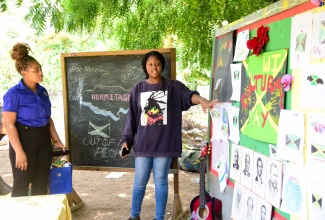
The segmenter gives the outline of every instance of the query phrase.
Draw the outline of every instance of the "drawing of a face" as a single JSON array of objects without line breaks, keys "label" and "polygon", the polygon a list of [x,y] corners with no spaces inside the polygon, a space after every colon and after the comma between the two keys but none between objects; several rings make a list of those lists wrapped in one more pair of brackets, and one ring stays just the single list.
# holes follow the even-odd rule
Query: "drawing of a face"
[{"label": "drawing of a face", "polygon": [[266,208],[263,204],[261,207],[261,220],[265,220],[266,216]]},{"label": "drawing of a face", "polygon": [[241,193],[242,195],[242,191],[240,190],[238,190],[237,193],[236,206],[238,209],[240,206],[241,196],[242,196]]},{"label": "drawing of a face", "polygon": [[262,176],[263,163],[261,159],[262,158],[258,158],[257,163],[257,172],[259,176]]},{"label": "drawing of a face", "polygon": [[252,198],[250,196],[247,201],[247,217],[248,217],[252,216],[253,208],[253,204],[254,206]]},{"label": "drawing of a face", "polygon": [[278,178],[278,172],[277,165],[273,163],[272,163],[270,168],[270,172],[271,178],[270,177],[271,183],[273,188],[277,188]]},{"label": "drawing of a face", "polygon": [[245,157],[245,170],[248,171],[249,170],[250,162],[250,158],[249,154],[246,154]]},{"label": "drawing of a face", "polygon": [[237,148],[235,151],[234,157],[235,163],[238,163],[239,158],[239,154]]}]

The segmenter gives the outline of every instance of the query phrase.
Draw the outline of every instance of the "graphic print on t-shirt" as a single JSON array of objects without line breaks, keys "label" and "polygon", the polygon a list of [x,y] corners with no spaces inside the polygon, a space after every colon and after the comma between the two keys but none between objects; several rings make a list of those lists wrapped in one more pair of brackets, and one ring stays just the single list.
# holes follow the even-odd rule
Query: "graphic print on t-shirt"
[{"label": "graphic print on t-shirt", "polygon": [[142,111],[141,118],[141,126],[163,125],[167,125],[167,95],[168,91],[152,91],[148,92],[142,92],[140,96],[141,102],[141,107]]}]

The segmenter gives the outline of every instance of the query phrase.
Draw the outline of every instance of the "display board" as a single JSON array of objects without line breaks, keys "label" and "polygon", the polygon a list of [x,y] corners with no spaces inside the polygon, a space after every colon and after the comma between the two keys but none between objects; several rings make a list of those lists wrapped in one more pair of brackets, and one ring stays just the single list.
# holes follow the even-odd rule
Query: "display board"
[{"label": "display board", "polygon": [[[130,93],[134,84],[146,78],[141,63],[144,54],[152,50],[135,50],[131,51],[93,52],[65,53],[61,54],[65,110],[66,145],[70,150],[70,160],[75,167],[89,167],[96,168],[100,167],[119,168],[134,168],[134,157],[132,153],[126,158],[121,158],[119,154],[120,149],[119,142],[121,138],[125,124],[128,110]],[[162,74],[165,78],[171,79],[175,79],[175,49],[155,49],[163,54],[166,60],[165,68]]]},{"label": "display board", "polygon": [[[296,163],[294,169],[279,159],[277,144],[279,145],[278,135],[285,136],[284,144],[289,150],[294,149],[298,155],[300,139],[290,133],[294,129],[279,130],[280,112],[293,109],[293,101],[300,98],[294,90],[300,89],[300,78],[294,77],[294,85],[289,91],[285,91],[281,79],[286,75],[293,75],[309,58],[306,51],[311,52],[316,48],[320,48],[318,53],[313,56],[321,59],[316,62],[324,63],[324,54],[320,49],[324,48],[322,23],[324,19],[324,10],[316,10],[317,6],[309,1],[282,1],[282,0],[215,31],[214,44],[212,48],[213,58],[211,68],[212,79],[210,96],[215,98],[215,93],[230,92],[225,90],[231,88],[230,94],[240,89],[240,98],[236,100],[223,99],[222,107],[215,108],[215,112],[222,112],[223,107],[228,114],[233,110],[228,106],[237,107],[239,113],[234,121],[225,114],[219,118],[214,113],[212,117],[210,133],[211,137],[211,155],[208,174],[209,188],[209,194],[223,201],[223,217],[227,219],[248,218],[248,202],[254,202],[254,218],[259,218],[263,209],[266,213],[267,219],[292,219],[296,216],[313,216],[312,212],[307,213],[307,200],[304,196],[306,188],[298,173],[284,173],[285,169],[298,170],[305,174],[305,166]],[[269,40],[259,55],[254,55],[250,49],[248,56],[241,60],[234,59],[226,73],[233,80],[221,86],[227,89],[219,91],[217,80],[226,74],[215,70],[220,64],[220,57],[228,57],[225,49],[227,45],[233,46],[234,52],[230,49],[228,55],[236,57],[237,47],[240,42],[246,48],[246,41],[258,36],[257,29],[261,27],[269,28],[267,34]],[[231,67],[238,64],[242,64],[242,72],[240,72],[241,87],[235,88],[233,73]],[[293,25],[300,22],[293,22],[293,18],[307,11],[312,15],[305,16],[301,23],[299,33],[293,33]],[[305,102],[300,101],[300,106],[317,103],[318,95],[308,99],[301,89],[300,97],[305,95]],[[307,49],[306,34],[310,35],[316,31],[313,41],[315,45],[312,50]],[[237,193],[241,188],[245,191],[241,208],[234,206],[239,198]],[[238,128],[238,143],[233,141],[234,132],[231,128],[236,120]],[[238,41],[238,35],[248,30],[249,35],[246,40]],[[299,129],[298,120],[286,121],[292,128]],[[303,29],[313,22],[313,32]],[[296,203],[283,204],[283,201],[290,201],[293,195]],[[277,180],[271,180],[271,176],[278,171]],[[294,176],[300,183],[293,186],[292,181]],[[295,186],[301,197],[291,191]],[[220,152],[228,149],[230,154],[220,154]],[[314,76],[305,76],[306,82]],[[320,212],[325,213],[324,208],[316,214],[321,217]],[[215,134],[224,134],[225,139]],[[296,59],[295,68],[291,62]],[[307,115],[306,111],[295,108],[300,111]],[[304,64],[303,72],[309,64]],[[223,179],[228,174],[228,181]],[[257,175],[262,172],[264,176]],[[238,171],[233,171],[235,166]],[[261,166],[264,171],[259,171]],[[298,54],[294,58],[292,54]],[[310,85],[316,87],[316,83]],[[308,200],[313,201],[312,196]],[[218,42],[229,42],[222,44]],[[234,36],[230,40],[229,36]],[[311,110],[317,112],[315,108]],[[298,118],[298,114],[293,115]],[[272,186],[274,182],[278,184]]]}]

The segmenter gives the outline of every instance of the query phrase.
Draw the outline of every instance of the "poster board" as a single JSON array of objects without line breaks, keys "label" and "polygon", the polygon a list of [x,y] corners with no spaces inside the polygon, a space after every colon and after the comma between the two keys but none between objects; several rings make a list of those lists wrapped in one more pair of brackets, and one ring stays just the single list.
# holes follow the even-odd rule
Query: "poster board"
[{"label": "poster board", "polygon": [[[218,29],[215,32],[214,44],[212,50],[213,54],[213,58],[211,67],[212,71],[211,76],[212,76],[211,91],[210,95],[213,96],[215,81],[215,68],[218,56],[215,53],[217,47],[216,42],[222,42],[222,38],[233,32],[235,33],[232,42],[235,46],[236,36],[241,32],[248,29],[250,35],[249,40],[256,35],[257,28],[263,25],[269,27],[270,27],[268,34],[270,40],[265,46],[262,54],[266,52],[271,52],[283,49],[292,50],[291,45],[291,23],[292,17],[303,12],[315,9],[317,6],[313,5],[310,1],[304,0],[306,1],[279,1],[271,5],[226,26]],[[223,192],[219,192],[219,175],[217,171],[213,169],[214,165],[210,163],[210,169],[207,173],[210,181],[209,183],[210,187],[209,190],[210,195],[222,199],[223,205],[223,216],[231,216],[231,207],[233,195],[233,191],[236,181],[229,179],[227,183],[227,186]],[[244,134],[241,131],[239,144],[244,148],[250,149],[255,152],[270,158],[274,156],[274,150],[277,148],[273,146],[276,140],[274,137],[272,141],[266,141],[266,139],[256,139]],[[283,104],[283,109],[292,109],[293,92],[293,91],[286,92],[282,98]],[[278,219],[291,219],[290,214],[283,212],[276,208],[272,211],[272,217]],[[284,65],[286,68],[282,72],[286,74],[292,74],[292,70],[290,68],[290,54],[288,53],[287,60]],[[242,109],[242,101],[235,101],[231,104]],[[213,146],[213,141],[211,149],[218,149],[219,146]],[[242,80],[244,80],[247,72],[242,75]],[[227,163],[232,164],[232,156]],[[265,105],[265,99],[261,98],[262,101]],[[251,110],[255,110],[257,108],[251,108]],[[244,119],[239,116],[239,120]],[[248,115],[253,113],[247,112]],[[214,155],[213,151],[210,155]],[[251,50],[249,55],[251,57]],[[232,149],[230,146],[230,153]],[[211,158],[210,162],[214,160]],[[213,129],[213,124],[211,126]]]},{"label": "poster board", "polygon": [[[70,160],[74,166],[74,169],[86,169],[101,170],[116,169],[128,171],[134,169],[134,157],[132,153],[126,158],[121,158],[119,154],[120,147],[119,142],[122,136],[123,130],[125,125],[129,102],[130,93],[134,84],[146,78],[141,63],[143,55],[152,50],[131,50],[127,51],[88,52],[68,53],[62,53],[61,56],[63,79],[64,102],[66,145],[70,150]],[[175,49],[172,48],[168,49],[155,49],[163,54],[166,60],[165,69],[162,74],[165,78],[171,79],[175,79],[175,72],[176,68],[175,57]]]}]

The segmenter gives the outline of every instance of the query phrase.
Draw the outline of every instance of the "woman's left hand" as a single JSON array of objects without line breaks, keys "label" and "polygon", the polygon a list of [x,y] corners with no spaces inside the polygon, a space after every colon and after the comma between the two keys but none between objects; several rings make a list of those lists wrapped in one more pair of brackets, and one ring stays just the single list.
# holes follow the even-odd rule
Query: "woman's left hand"
[{"label": "woman's left hand", "polygon": [[65,147],[61,141],[58,141],[54,142],[53,146],[54,144],[54,148],[61,148],[64,152],[66,148]]}]

